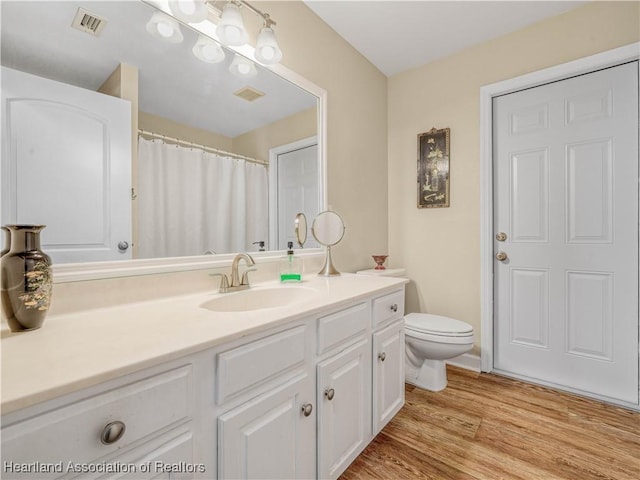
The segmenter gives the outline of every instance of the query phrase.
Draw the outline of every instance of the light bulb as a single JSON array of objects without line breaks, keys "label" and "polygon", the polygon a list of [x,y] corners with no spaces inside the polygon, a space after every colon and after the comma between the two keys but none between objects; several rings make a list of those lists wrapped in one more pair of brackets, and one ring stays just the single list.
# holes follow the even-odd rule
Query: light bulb
[{"label": "light bulb", "polygon": [[261,51],[261,53],[262,57],[266,60],[272,60],[275,56],[276,51],[273,47],[269,46],[265,46]]},{"label": "light bulb", "polygon": [[255,53],[254,55],[256,60],[264,64],[274,64],[279,62],[282,58],[282,52],[279,47],[273,29],[269,27],[263,27],[260,31],[257,39]]},{"label": "light bulb", "polygon": [[218,50],[215,46],[211,45],[204,45],[201,50],[203,55],[207,60],[211,60],[216,58],[218,54]]},{"label": "light bulb", "polygon": [[242,40],[242,34],[241,30],[237,27],[233,25],[229,25],[224,27],[224,35],[230,45],[233,45]]},{"label": "light bulb", "polygon": [[208,15],[208,9],[205,0],[169,0],[169,7],[173,15],[180,20],[187,23],[198,23],[204,21]]},{"label": "light bulb", "polygon": [[243,23],[242,17],[238,6],[233,3],[228,3],[224,8],[222,12],[220,21],[217,26],[216,32],[221,42],[226,45],[237,46],[244,45],[247,41],[248,35]]},{"label": "light bulb", "polygon": [[162,37],[167,38],[171,37],[173,35],[174,31],[173,27],[169,24],[164,22],[159,22],[156,27],[158,32]]},{"label": "light bulb", "polygon": [[241,77],[251,77],[257,74],[257,70],[254,63],[248,59],[238,54],[236,54],[229,68],[232,73]]},{"label": "light bulb", "polygon": [[225,59],[225,53],[220,45],[209,38],[202,35],[200,35],[198,40],[192,50],[193,54],[199,59],[207,63],[218,63]]},{"label": "light bulb", "polygon": [[179,43],[183,41],[183,36],[177,22],[171,17],[160,12],[155,12],[149,21],[146,26],[146,30],[153,36],[172,43]]},{"label": "light bulb", "polygon": [[194,0],[183,0],[178,2],[178,8],[181,12],[185,14],[190,15],[194,13],[196,9],[196,6]]}]

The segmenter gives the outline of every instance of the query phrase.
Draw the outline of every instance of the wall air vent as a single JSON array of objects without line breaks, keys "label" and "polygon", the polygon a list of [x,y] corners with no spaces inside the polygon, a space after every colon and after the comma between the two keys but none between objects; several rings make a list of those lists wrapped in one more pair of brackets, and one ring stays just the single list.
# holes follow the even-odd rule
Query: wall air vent
[{"label": "wall air vent", "polygon": [[245,87],[233,93],[235,95],[249,102],[255,101],[257,99],[265,95],[265,93],[259,91],[253,88],[249,87]]},{"label": "wall air vent", "polygon": [[87,11],[82,8],[78,8],[74,19],[72,23],[72,27],[79,30],[92,35],[97,36],[101,33],[107,23],[106,19],[100,17]]}]

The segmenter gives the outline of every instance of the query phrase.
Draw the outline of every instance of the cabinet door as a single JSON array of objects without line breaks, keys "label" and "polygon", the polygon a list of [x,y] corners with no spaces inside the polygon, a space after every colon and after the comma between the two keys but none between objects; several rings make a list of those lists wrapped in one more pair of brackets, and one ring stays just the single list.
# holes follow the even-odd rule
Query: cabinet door
[{"label": "cabinet door", "polygon": [[313,384],[309,375],[305,374],[293,379],[269,393],[261,395],[218,417],[218,479],[282,479],[311,478],[315,477],[316,419]]},{"label": "cabinet door", "polygon": [[370,342],[364,339],[348,349],[318,364],[318,467],[318,477],[324,479],[336,479],[365,447],[370,437],[371,376],[370,363]]},{"label": "cabinet door", "polygon": [[404,330],[404,319],[378,332],[373,334],[373,426],[374,434],[378,433],[404,405],[404,359],[405,353]]}]

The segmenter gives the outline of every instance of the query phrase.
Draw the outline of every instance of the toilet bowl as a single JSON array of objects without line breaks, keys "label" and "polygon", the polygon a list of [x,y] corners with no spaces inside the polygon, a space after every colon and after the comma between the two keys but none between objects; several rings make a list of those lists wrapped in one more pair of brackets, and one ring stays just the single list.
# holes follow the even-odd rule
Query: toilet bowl
[{"label": "toilet bowl", "polygon": [[411,313],[405,316],[405,381],[421,388],[432,391],[440,391],[447,386],[446,366],[445,361],[472,350],[474,340],[473,327],[465,322],[446,317],[423,313]]},{"label": "toilet bowl", "polygon": [[[423,313],[410,313],[405,316],[405,381],[411,384],[430,391],[441,391],[447,386],[446,366],[445,361],[466,353],[472,349],[474,341],[473,327],[465,322],[447,317]],[[385,276],[405,277],[405,269],[397,269],[375,270],[371,269],[357,272],[359,274]]]}]

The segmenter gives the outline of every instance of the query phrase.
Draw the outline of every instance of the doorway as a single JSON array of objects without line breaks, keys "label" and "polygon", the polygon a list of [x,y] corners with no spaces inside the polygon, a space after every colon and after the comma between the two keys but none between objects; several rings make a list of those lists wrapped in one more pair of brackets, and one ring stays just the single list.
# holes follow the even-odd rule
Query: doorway
[{"label": "doorway", "polygon": [[[270,149],[269,174],[270,196],[269,200],[270,236],[269,246],[271,250],[287,250],[287,242],[293,242],[297,247],[294,232],[294,221],[298,213],[304,213],[309,224],[320,211],[320,207],[323,203],[320,197],[319,183],[320,175],[317,137],[316,136]],[[313,239],[308,238],[304,248],[315,248],[319,246]]]},{"label": "doorway", "polygon": [[[483,88],[483,112],[494,114],[483,130],[483,274],[482,371],[494,371],[638,409],[638,64],[636,51],[621,49],[526,76]],[[495,154],[494,165],[487,167],[487,153]]]}]

